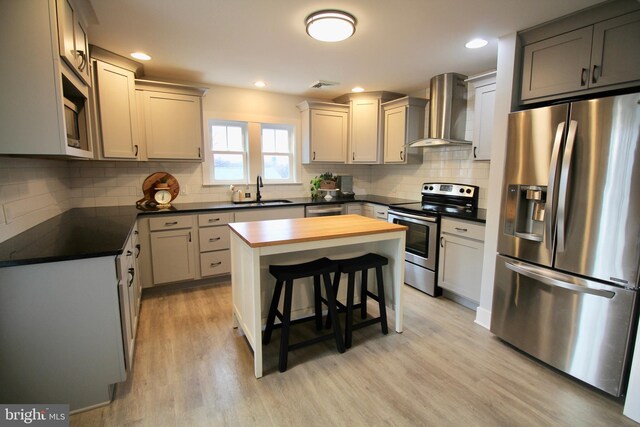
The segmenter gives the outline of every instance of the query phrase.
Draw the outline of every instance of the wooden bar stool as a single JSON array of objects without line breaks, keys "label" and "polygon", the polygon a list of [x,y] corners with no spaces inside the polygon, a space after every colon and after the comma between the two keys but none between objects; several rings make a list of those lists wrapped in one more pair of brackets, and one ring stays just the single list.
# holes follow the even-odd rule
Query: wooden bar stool
[{"label": "wooden bar stool", "polygon": [[[337,297],[341,273],[348,274],[347,304],[346,307],[337,301],[337,303],[341,310],[346,310],[345,343],[345,347],[350,348],[352,344],[352,333],[354,329],[357,329],[377,323],[381,323],[381,329],[383,334],[387,334],[388,330],[382,269],[383,266],[388,264],[388,259],[380,255],[372,253],[348,259],[334,260],[338,265],[339,269],[338,273],[334,276],[334,282],[333,286],[334,294]],[[354,324],[353,319],[355,284],[355,275],[359,270],[361,273],[361,282],[360,305],[361,319],[366,319],[367,315],[367,297],[371,297],[378,302],[380,315],[377,317]],[[368,290],[368,270],[372,268],[376,268],[376,279],[378,292],[377,296]],[[327,328],[330,327],[332,319],[327,318]]]},{"label": "wooden bar stool", "polygon": [[[269,265],[269,272],[277,279],[267,319],[263,340],[263,344],[268,344],[271,339],[272,332],[275,327],[281,327],[282,331],[280,343],[279,362],[279,371],[283,372],[287,370],[288,351],[292,350],[333,338],[335,339],[337,348],[340,353],[345,352],[345,347],[341,332],[334,293],[332,287],[330,273],[338,274],[338,265],[329,259],[325,257],[312,261],[294,265]],[[315,315],[291,322],[291,308],[294,280],[313,276]],[[327,305],[329,314],[327,318],[331,318],[334,325],[332,334],[327,334],[289,345],[289,329],[292,324],[316,319],[316,330],[322,330],[322,302]],[[285,287],[284,304],[282,314],[278,309],[283,283]],[[322,276],[324,283],[327,299],[321,297],[320,277]],[[276,316],[281,320],[281,324],[274,325]]]}]

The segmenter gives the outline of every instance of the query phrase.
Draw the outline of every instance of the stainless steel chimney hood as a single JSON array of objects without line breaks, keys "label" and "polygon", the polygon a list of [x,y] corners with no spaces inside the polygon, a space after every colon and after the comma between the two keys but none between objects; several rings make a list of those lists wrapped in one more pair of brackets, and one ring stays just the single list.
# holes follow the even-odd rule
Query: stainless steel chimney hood
[{"label": "stainless steel chimney hood", "polygon": [[466,76],[455,73],[447,73],[432,77],[430,84],[429,130],[428,137],[410,142],[406,145],[413,147],[426,147],[448,145],[468,145],[472,142],[465,140],[466,116],[467,105]]}]

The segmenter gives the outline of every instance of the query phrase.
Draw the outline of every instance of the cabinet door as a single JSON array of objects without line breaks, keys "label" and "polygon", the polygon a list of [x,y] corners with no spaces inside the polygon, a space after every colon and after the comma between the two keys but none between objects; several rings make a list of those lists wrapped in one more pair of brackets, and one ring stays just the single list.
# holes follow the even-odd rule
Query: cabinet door
[{"label": "cabinet door", "polygon": [[60,56],[83,81],[85,84],[90,85],[90,68],[88,62],[88,41],[86,32],[69,0],[57,0],[58,41]]},{"label": "cabinet door", "polygon": [[348,137],[348,113],[344,112],[325,110],[311,110],[311,162],[322,162],[345,163],[346,159],[346,152]]},{"label": "cabinet door", "polygon": [[587,88],[589,75],[590,62],[593,27],[590,26],[524,46],[521,100],[525,100],[547,96],[555,95]]},{"label": "cabinet door", "polygon": [[201,159],[202,141],[203,132],[201,98],[197,96],[148,91],[144,91],[144,127],[146,139],[147,157],[151,159]]},{"label": "cabinet door", "polygon": [[192,279],[196,277],[195,266],[195,255],[191,229],[184,229],[180,230],[151,232],[151,247],[152,267],[154,284],[166,283]]},{"label": "cabinet door", "polygon": [[474,160],[490,160],[493,131],[493,122],[495,103],[495,99],[496,83],[476,88],[475,93],[474,128],[473,149],[473,154]]},{"label": "cabinet door", "polygon": [[478,303],[480,299],[483,253],[483,242],[471,239],[468,239],[446,234],[441,235],[441,243],[439,258],[438,285],[444,289],[451,291],[472,301]]},{"label": "cabinet door", "polygon": [[384,163],[406,163],[405,153],[406,147],[404,146],[406,142],[406,107],[403,106],[386,110],[385,111],[384,134]]},{"label": "cabinet door", "polygon": [[640,79],[640,56],[639,52],[640,44],[640,11],[598,23],[594,26],[593,37],[593,46],[591,60],[591,72],[590,87],[595,87],[628,82]]},{"label": "cabinet door", "polygon": [[138,140],[138,129],[135,96],[135,78],[134,73],[97,60],[95,64],[97,80],[95,89],[98,103],[98,116],[100,131],[100,140],[103,152],[103,157],[119,159],[137,159],[139,145]]},{"label": "cabinet door", "polygon": [[350,145],[351,149],[350,158],[350,163],[372,163],[374,164],[379,162],[379,131],[380,99],[359,99],[351,101],[351,124]]}]

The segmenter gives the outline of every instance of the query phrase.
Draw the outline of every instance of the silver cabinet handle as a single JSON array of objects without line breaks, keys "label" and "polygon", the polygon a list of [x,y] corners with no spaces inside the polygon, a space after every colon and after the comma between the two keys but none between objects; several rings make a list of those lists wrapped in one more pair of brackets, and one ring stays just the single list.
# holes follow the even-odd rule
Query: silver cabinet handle
[{"label": "silver cabinet handle", "polygon": [[587,84],[588,78],[588,68],[582,68],[581,75],[581,86],[585,86]]},{"label": "silver cabinet handle", "polygon": [[599,79],[599,75],[598,71],[600,67],[597,65],[593,65],[592,72],[592,83],[597,83],[598,79]]},{"label": "silver cabinet handle", "polygon": [[220,221],[220,218],[211,218],[207,221],[210,223]]},{"label": "silver cabinet handle", "polygon": [[165,226],[170,226],[177,225],[178,223],[178,221],[175,221],[171,222],[167,222],[166,221]]},{"label": "silver cabinet handle", "polygon": [[615,296],[615,292],[599,289],[590,288],[586,284],[586,282],[578,278],[573,278],[571,279],[578,283],[571,283],[549,276],[546,271],[534,266],[524,264],[514,261],[505,261],[505,266],[516,273],[532,279],[550,286],[558,287],[577,292],[590,294],[611,299]]},{"label": "silver cabinet handle", "polygon": [[466,228],[455,227],[455,230],[461,232],[466,232],[469,230]]},{"label": "silver cabinet handle", "polygon": [[128,287],[132,287],[131,286],[134,280],[135,276],[135,270],[134,268],[130,268],[129,267],[128,272],[130,276],[130,280],[128,282]]},{"label": "silver cabinet handle", "polygon": [[209,242],[214,242],[222,239],[219,237],[215,237],[217,238],[211,238],[210,237]]},{"label": "silver cabinet handle", "polygon": [[444,238],[445,237],[441,236],[440,241],[440,245],[443,249],[444,247]]},{"label": "silver cabinet handle", "polygon": [[212,263],[211,262],[210,267],[214,267],[218,266],[222,264],[222,262],[214,262],[216,263]]},{"label": "silver cabinet handle", "polygon": [[477,158],[477,148],[475,145],[473,148],[473,157],[476,158]]},{"label": "silver cabinet handle", "polygon": [[403,161],[404,161],[404,152],[402,151],[400,151],[400,160]]},{"label": "silver cabinet handle", "polygon": [[569,126],[568,134],[562,162],[558,194],[557,219],[557,245],[556,250],[559,252],[564,252],[565,248],[566,225],[568,208],[567,203],[567,198],[569,175],[571,167],[572,155],[576,137],[577,125],[577,121],[571,120]]},{"label": "silver cabinet handle", "polygon": [[563,120],[557,127],[553,147],[549,173],[547,195],[545,207],[545,223],[546,245],[547,249],[551,250],[553,246],[553,225],[555,222],[555,216],[554,205],[556,197],[556,186],[555,184],[557,173],[559,154],[561,148],[562,138],[565,126],[565,122]]}]

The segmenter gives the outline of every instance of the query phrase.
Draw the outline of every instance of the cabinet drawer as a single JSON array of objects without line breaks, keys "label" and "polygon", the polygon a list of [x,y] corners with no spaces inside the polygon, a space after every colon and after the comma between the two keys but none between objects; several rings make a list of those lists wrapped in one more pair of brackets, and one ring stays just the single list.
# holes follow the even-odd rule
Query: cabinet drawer
[{"label": "cabinet drawer", "polygon": [[447,233],[481,241],[484,241],[485,228],[483,224],[475,223],[467,221],[451,220],[443,218],[441,228],[443,233]]},{"label": "cabinet drawer", "polygon": [[234,217],[233,212],[215,212],[217,213],[203,214],[198,215],[198,225],[201,227],[213,226],[224,225],[234,221]]},{"label": "cabinet drawer", "polygon": [[201,275],[203,277],[221,274],[227,274],[231,272],[230,254],[230,250],[222,250],[218,251],[205,253],[200,254],[201,266]]},{"label": "cabinet drawer", "polygon": [[150,231],[167,230],[176,229],[191,228],[193,224],[193,217],[190,215],[183,215],[179,216],[164,216],[156,218],[150,218],[149,223]]},{"label": "cabinet drawer", "polygon": [[199,229],[199,233],[200,251],[203,252],[226,249],[230,248],[230,229],[226,226],[222,226],[218,227],[208,227]]}]

